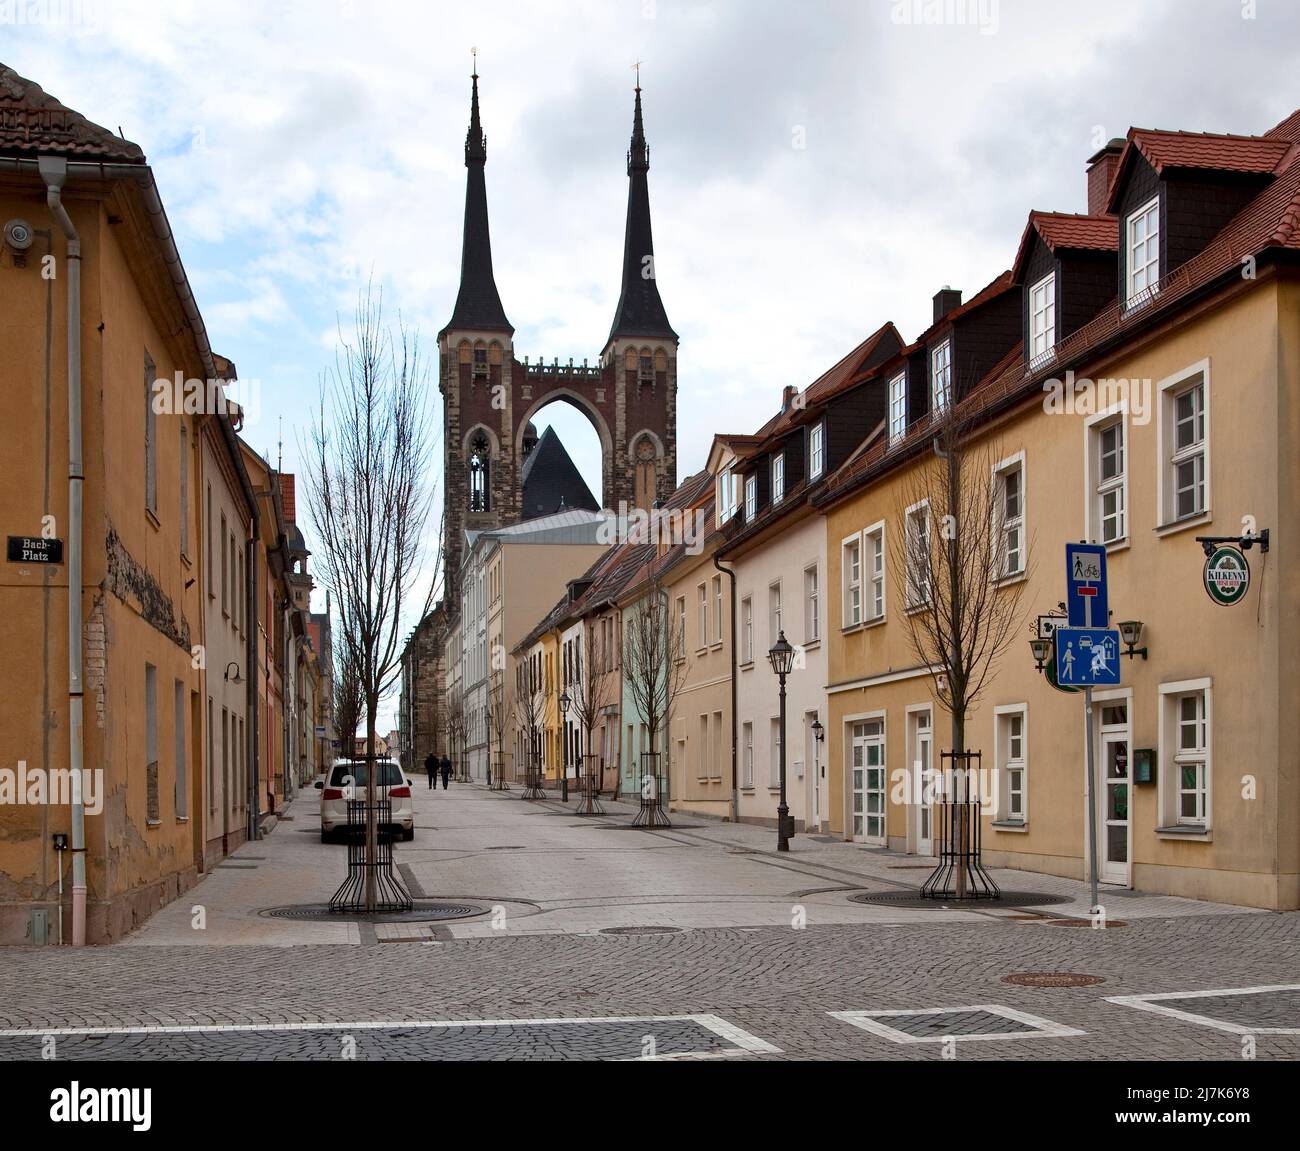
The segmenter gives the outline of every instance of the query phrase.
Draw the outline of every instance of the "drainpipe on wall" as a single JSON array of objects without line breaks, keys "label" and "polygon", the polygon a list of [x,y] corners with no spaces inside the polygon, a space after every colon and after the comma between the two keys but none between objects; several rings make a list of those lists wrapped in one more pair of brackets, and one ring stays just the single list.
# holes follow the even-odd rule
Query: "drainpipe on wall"
[{"label": "drainpipe on wall", "polygon": [[733,568],[724,567],[715,550],[712,559],[715,569],[729,577],[731,592],[731,723],[732,730],[731,747],[731,816],[732,822],[739,823],[739,798],[737,760],[737,680],[738,669],[737,634],[736,574]]},{"label": "drainpipe on wall", "polygon": [[65,235],[67,246],[68,453],[68,543],[69,765],[71,773],[71,845],[73,860],[72,907],[72,946],[83,947],[86,941],[86,903],[87,895],[85,825],[82,769],[84,761],[83,724],[84,689],[82,635],[82,552],[84,477],[82,433],[81,360],[81,252],[79,235],[61,199],[61,189],[67,177],[67,161],[61,158],[40,157],[37,169],[46,186],[48,208]]}]

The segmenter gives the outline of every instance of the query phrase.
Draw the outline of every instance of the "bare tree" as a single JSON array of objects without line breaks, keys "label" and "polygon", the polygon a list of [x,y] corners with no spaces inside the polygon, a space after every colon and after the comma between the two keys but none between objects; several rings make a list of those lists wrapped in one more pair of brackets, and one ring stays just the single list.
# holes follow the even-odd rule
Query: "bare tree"
[{"label": "bare tree", "polygon": [[657,736],[670,721],[676,700],[686,677],[685,636],[670,616],[667,594],[658,573],[652,572],[641,601],[626,615],[623,657],[623,675],[632,702],[646,724],[650,753],[655,753]]},{"label": "bare tree", "polygon": [[495,738],[497,753],[495,772],[498,789],[504,789],[505,737],[510,729],[514,712],[513,689],[509,687],[503,670],[497,670],[493,674],[489,687],[489,696],[488,719],[492,734]]},{"label": "bare tree", "polygon": [[[951,416],[935,429],[930,452],[905,474],[897,499],[896,522],[901,525],[903,546],[891,550],[889,564],[892,582],[903,590],[907,609],[902,615],[916,660],[930,671],[936,697],[951,719],[951,750],[960,758],[966,751],[966,720],[983,694],[1004,651],[1012,641],[1023,618],[1022,597],[1030,567],[1031,544],[1024,532],[1021,476],[1011,479],[995,470],[1002,453],[989,437],[977,439],[970,423]],[[966,870],[956,869],[957,898],[965,896]],[[964,777],[954,772],[956,786],[964,787]]]},{"label": "bare tree", "polygon": [[463,778],[462,766],[464,742],[466,727],[462,694],[458,691],[448,693],[445,713],[448,744],[448,754],[453,763],[457,779]]},{"label": "bare tree", "polygon": [[[334,366],[322,376],[319,409],[312,422],[306,490],[318,548],[318,570],[337,603],[342,643],[357,671],[365,713],[367,772],[367,859],[377,859],[375,746],[377,712],[381,698],[392,688],[400,672],[401,639],[417,581],[425,567],[425,533],[433,488],[425,478],[432,440],[424,400],[429,380],[417,337],[399,322],[396,333],[384,323],[381,295],[370,285],[359,294],[352,333],[347,338],[341,330]],[[414,618],[424,618],[434,602],[439,565],[436,550],[428,569],[436,573]],[[375,867],[368,867],[365,885],[365,907],[375,908]]]},{"label": "bare tree", "polygon": [[516,722],[525,746],[527,785],[529,789],[540,786],[539,780],[544,733],[546,702],[541,675],[534,670],[532,658],[526,656],[519,666],[519,683],[517,687],[514,702]]},{"label": "bare tree", "polygon": [[572,695],[571,709],[582,735],[582,747],[588,755],[592,748],[592,732],[605,707],[612,701],[611,680],[607,674],[611,669],[609,654],[599,640],[594,618],[588,618],[583,625],[583,639],[578,648],[578,663]]},{"label": "bare tree", "polygon": [[355,753],[356,731],[360,724],[363,704],[360,676],[348,652],[355,651],[355,645],[348,645],[339,640],[335,649],[334,706],[338,735],[346,757],[350,759]]}]

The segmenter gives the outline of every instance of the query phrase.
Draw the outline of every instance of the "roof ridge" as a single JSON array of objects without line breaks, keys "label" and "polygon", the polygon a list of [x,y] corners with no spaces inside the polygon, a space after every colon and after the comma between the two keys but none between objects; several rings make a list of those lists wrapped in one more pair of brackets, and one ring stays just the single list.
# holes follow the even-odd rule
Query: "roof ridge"
[{"label": "roof ridge", "polygon": [[9,66],[0,63],[0,153],[15,153],[28,155],[49,154],[88,158],[105,161],[145,164],[145,155],[140,146],[95,123],[49,94],[39,84],[22,76]]}]

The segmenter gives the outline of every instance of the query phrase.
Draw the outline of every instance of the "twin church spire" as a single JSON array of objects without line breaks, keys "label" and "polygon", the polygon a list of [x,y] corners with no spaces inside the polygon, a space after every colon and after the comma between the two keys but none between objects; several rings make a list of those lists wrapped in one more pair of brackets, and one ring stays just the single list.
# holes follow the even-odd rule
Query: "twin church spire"
[{"label": "twin church spire", "polygon": [[[639,80],[635,90],[633,131],[627,158],[629,184],[621,292],[608,341],[624,336],[678,339],[670,325],[657,288],[648,189],[649,150],[644,131]],[[471,113],[465,148],[467,179],[460,285],[455,307],[447,328],[513,332],[494,282],[485,181],[486,138],[481,127],[477,69],[472,77]]]}]

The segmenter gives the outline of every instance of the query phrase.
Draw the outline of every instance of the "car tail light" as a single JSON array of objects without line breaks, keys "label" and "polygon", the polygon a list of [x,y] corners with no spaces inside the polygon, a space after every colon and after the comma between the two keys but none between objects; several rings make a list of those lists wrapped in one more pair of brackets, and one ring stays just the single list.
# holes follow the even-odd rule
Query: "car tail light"
[{"label": "car tail light", "polygon": [[410,798],[412,793],[409,786],[404,785],[400,786],[395,786],[390,788],[389,793],[389,798]]},{"label": "car tail light", "polygon": [[321,796],[325,800],[339,800],[343,799],[345,794],[342,789],[332,788],[324,788]]}]

